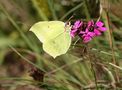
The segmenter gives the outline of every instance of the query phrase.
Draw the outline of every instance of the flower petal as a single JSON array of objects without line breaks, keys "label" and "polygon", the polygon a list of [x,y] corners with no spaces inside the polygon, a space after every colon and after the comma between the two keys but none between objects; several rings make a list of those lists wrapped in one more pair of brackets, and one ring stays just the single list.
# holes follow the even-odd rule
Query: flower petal
[{"label": "flower petal", "polygon": [[84,34],[85,32],[84,31],[80,31],[79,34]]},{"label": "flower petal", "polygon": [[77,32],[78,30],[79,29],[74,29],[70,31],[74,33]]},{"label": "flower petal", "polygon": [[87,43],[93,39],[89,36],[87,36],[83,38],[83,42],[86,43]]},{"label": "flower petal", "polygon": [[73,28],[77,28],[78,29],[82,24],[83,23],[79,20],[75,22],[73,26]]},{"label": "flower petal", "polygon": [[74,38],[77,32],[77,29],[72,30],[70,32],[70,36]]},{"label": "flower petal", "polygon": [[87,27],[93,26],[94,25],[94,21],[92,20],[88,22],[88,26]]},{"label": "flower petal", "polygon": [[99,27],[98,29],[103,32],[107,30],[107,28],[105,27]]},{"label": "flower petal", "polygon": [[96,36],[100,36],[101,34],[101,32],[99,30],[95,29],[94,28],[94,32]]},{"label": "flower petal", "polygon": [[88,32],[88,35],[92,37],[96,36],[95,35],[95,33],[93,32]]},{"label": "flower petal", "polygon": [[96,21],[96,25],[99,27],[101,27],[105,24],[103,22],[99,21],[97,23]]},{"label": "flower petal", "polygon": [[70,32],[70,36],[74,38],[75,34],[76,33]]},{"label": "flower petal", "polygon": [[88,27],[87,29],[86,27],[85,33],[88,33],[89,31]]}]

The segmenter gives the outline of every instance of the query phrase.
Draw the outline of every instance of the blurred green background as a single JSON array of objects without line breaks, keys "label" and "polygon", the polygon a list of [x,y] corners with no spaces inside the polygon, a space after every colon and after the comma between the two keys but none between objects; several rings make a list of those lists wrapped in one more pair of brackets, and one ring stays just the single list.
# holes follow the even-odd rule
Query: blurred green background
[{"label": "blurred green background", "polygon": [[[121,90],[122,88],[122,11],[122,0],[0,0],[0,90]],[[28,32],[30,28],[35,22],[47,20],[49,21],[54,20],[60,20],[65,22],[72,16],[74,17],[69,21],[73,22],[79,19],[86,21],[93,19],[95,21],[99,19],[103,21],[108,30],[101,36],[93,39],[88,46],[82,44],[80,40],[76,43],[77,39],[73,40],[70,50],[64,55],[60,56],[54,60],[53,58],[43,51],[41,42],[37,38],[32,32]],[[29,71],[34,68],[39,68],[36,70],[40,73],[38,77],[38,75],[34,73],[34,75],[40,79],[38,80],[33,80],[31,75]]]}]

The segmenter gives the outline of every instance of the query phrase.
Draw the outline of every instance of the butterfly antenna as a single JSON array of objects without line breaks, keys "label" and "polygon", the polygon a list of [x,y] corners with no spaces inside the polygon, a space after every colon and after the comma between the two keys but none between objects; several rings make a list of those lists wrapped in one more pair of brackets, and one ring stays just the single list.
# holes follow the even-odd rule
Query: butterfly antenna
[{"label": "butterfly antenna", "polygon": [[75,16],[73,15],[65,22],[65,26],[70,25],[70,22],[69,21]]},{"label": "butterfly antenna", "polygon": [[66,31],[66,27],[71,25],[71,23],[69,22],[74,16],[73,14],[65,23],[65,29],[64,33]]},{"label": "butterfly antenna", "polygon": [[66,22],[69,22],[74,16],[73,14]]}]

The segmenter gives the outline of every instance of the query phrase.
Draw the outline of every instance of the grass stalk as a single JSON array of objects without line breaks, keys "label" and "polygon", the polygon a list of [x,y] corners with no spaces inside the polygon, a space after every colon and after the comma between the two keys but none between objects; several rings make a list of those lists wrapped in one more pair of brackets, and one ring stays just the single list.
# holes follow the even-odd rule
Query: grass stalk
[{"label": "grass stalk", "polygon": [[70,14],[81,7],[83,4],[84,3],[81,3],[79,4],[75,7],[68,11],[65,15],[60,18],[60,20],[63,20]]},{"label": "grass stalk", "polygon": [[[104,19],[105,26],[106,26],[108,30],[107,29],[107,33],[106,37],[108,37],[108,39],[110,47],[112,54],[112,63],[116,65],[118,64],[116,60],[114,49],[114,44],[113,40],[114,42],[112,30],[110,28],[110,23],[109,12],[108,12],[104,10],[103,9],[102,15],[103,21]],[[117,69],[115,67],[114,69],[116,80],[119,84],[120,79],[119,81],[119,74]]]},{"label": "grass stalk", "polygon": [[41,8],[40,10],[38,3],[40,3],[36,0],[31,0],[35,8],[37,9],[38,13],[42,20],[47,21],[48,21],[48,17],[46,15],[42,10]]},{"label": "grass stalk", "polygon": [[84,8],[87,21],[88,20],[90,20],[90,16],[89,11],[87,5],[87,0],[84,0]]},{"label": "grass stalk", "polygon": [[7,17],[8,19],[16,29],[20,34],[20,35],[26,43],[30,48],[31,49],[35,51],[34,48],[34,46],[33,45],[27,37],[22,31],[12,18],[1,4],[0,3],[0,7],[3,12]]},{"label": "grass stalk", "polygon": [[57,20],[58,19],[56,15],[55,9],[53,4],[54,0],[47,0],[49,8],[52,14],[53,20]]},{"label": "grass stalk", "polygon": [[17,54],[24,60],[31,65],[32,65],[37,68],[41,70],[42,71],[47,72],[45,70],[41,68],[37,65],[33,63],[22,55],[14,48],[10,45],[8,46]]},{"label": "grass stalk", "polygon": [[95,71],[93,62],[92,57],[90,54],[90,50],[89,46],[87,46],[87,50],[88,58],[90,62],[91,66],[91,69],[93,74],[96,87],[96,90],[98,90],[97,78],[96,73]]}]

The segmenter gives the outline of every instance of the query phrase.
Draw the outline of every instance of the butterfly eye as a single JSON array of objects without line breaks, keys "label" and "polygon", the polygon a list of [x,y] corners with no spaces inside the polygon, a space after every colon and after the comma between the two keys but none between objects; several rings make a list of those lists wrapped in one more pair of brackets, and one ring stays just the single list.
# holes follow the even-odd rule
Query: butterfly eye
[{"label": "butterfly eye", "polygon": [[71,26],[71,23],[69,22],[65,22],[65,26]]},{"label": "butterfly eye", "polygon": [[71,28],[71,23],[70,22],[66,22],[65,25],[65,32],[69,32]]}]

